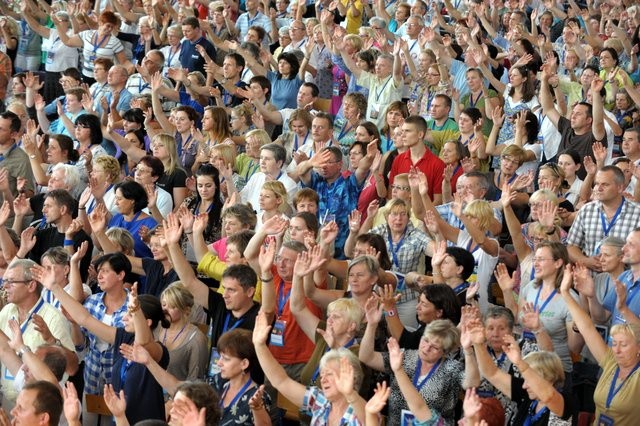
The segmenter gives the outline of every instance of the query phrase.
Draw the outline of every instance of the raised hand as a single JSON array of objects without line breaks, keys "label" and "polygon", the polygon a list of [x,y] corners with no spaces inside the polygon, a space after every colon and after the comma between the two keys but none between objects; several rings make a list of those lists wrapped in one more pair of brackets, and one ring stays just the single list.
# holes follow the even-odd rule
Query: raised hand
[{"label": "raised hand", "polygon": [[77,391],[74,385],[71,381],[67,381],[63,389],[63,394],[64,402],[63,409],[65,418],[68,424],[72,424],[74,422],[78,422],[80,418],[81,409],[81,405],[80,401],[78,397]]},{"label": "raised hand", "polygon": [[556,204],[549,200],[542,201],[542,207],[538,215],[538,220],[540,224],[547,228],[551,228],[551,227],[555,228],[555,220],[558,207]]},{"label": "raised hand", "polygon": [[342,357],[340,360],[340,366],[338,374],[335,377],[335,384],[338,391],[347,398],[356,391],[354,391],[355,373],[354,368],[347,357]]},{"label": "raised hand", "polygon": [[25,255],[31,251],[35,246],[37,239],[35,235],[36,229],[33,227],[27,227],[21,234],[21,241],[19,251]]},{"label": "raised hand", "polygon": [[19,351],[25,344],[23,340],[23,337],[20,325],[16,319],[12,318],[13,319],[9,319],[8,324],[12,334],[11,338],[8,342],[9,347],[15,351]]},{"label": "raised hand", "polygon": [[440,229],[434,213],[434,212],[429,210],[425,214],[424,222],[427,229],[432,235],[437,235],[440,233]]},{"label": "raised hand", "polygon": [[8,201],[5,200],[0,208],[0,226],[4,226],[11,215],[12,211],[11,212],[11,207]]},{"label": "raised hand", "polygon": [[106,206],[102,203],[98,203],[91,214],[90,214],[88,218],[91,228],[94,233],[103,231],[107,225],[107,221],[106,219],[107,215],[107,211]]},{"label": "raised hand", "polygon": [[124,390],[121,390],[118,395],[115,392],[111,384],[105,384],[103,394],[105,402],[109,410],[115,418],[121,417],[125,415],[126,405],[126,401],[125,397]]},{"label": "raised hand", "polygon": [[512,291],[515,285],[515,273],[510,276],[508,272],[507,268],[504,263],[499,263],[496,268],[494,275],[500,287],[503,292]]},{"label": "raised hand", "polygon": [[356,209],[354,209],[349,215],[349,226],[350,232],[355,233],[359,232],[361,225],[361,221],[362,215],[360,211]]},{"label": "raised hand", "polygon": [[381,384],[377,383],[374,395],[368,400],[365,406],[365,410],[367,413],[376,414],[380,413],[386,404],[391,392],[391,388],[387,386],[386,381]]},{"label": "raised hand", "polygon": [[320,233],[321,241],[328,245],[329,244],[333,243],[336,239],[338,235],[339,229],[337,224],[334,220],[326,224],[321,228]]},{"label": "raised hand", "polygon": [[469,388],[466,390],[465,397],[463,403],[463,410],[465,418],[476,418],[482,408],[482,404],[476,392],[476,388]]},{"label": "raised hand", "polygon": [[42,266],[38,265],[34,265],[30,269],[33,279],[39,282],[45,288],[52,291],[56,284],[57,281],[56,272],[53,268],[48,269]]},{"label": "raised hand", "polygon": [[521,356],[521,352],[519,347],[513,336],[507,333],[504,338],[503,350],[512,364],[516,365],[522,360]]},{"label": "raised hand", "polygon": [[383,286],[378,297],[378,300],[382,306],[385,311],[391,311],[395,309],[398,301],[402,295],[400,293],[396,293],[393,286],[389,284]]},{"label": "raised hand", "polygon": [[378,302],[378,298],[374,295],[373,295],[367,299],[365,306],[365,313],[366,319],[368,323],[374,325],[379,323],[382,317],[382,311],[383,307]]},{"label": "raised hand", "polygon": [[45,342],[49,342],[55,340],[55,335],[54,337],[52,333],[44,319],[40,315],[33,313],[32,320],[34,325],[34,329],[41,334],[42,338]]},{"label": "raised hand", "polygon": [[503,125],[505,119],[505,115],[501,106],[497,105],[493,110],[492,115],[492,119],[494,126],[499,127]]},{"label": "raised hand", "polygon": [[572,287],[573,276],[572,272],[573,270],[571,264],[569,264],[565,266],[562,282],[561,280],[560,290],[564,294],[565,292],[569,293]]},{"label": "raised hand", "polygon": [[271,266],[274,264],[276,255],[277,245],[275,238],[272,237],[268,243],[265,239],[265,243],[261,245],[258,260],[261,270],[262,271],[266,272],[271,270]]},{"label": "raised hand", "polygon": [[573,273],[573,281],[574,281],[576,290],[582,295],[588,298],[595,297],[595,284],[591,272],[585,265],[581,263],[574,264]]},{"label": "raised hand", "polygon": [[260,385],[249,400],[248,404],[251,409],[257,409],[261,408],[264,404],[264,393],[265,389],[264,385]]},{"label": "raised hand", "polygon": [[616,303],[616,307],[619,312],[627,308],[627,290],[624,284],[617,279],[614,279],[615,289],[616,294],[617,298]]},{"label": "raised hand", "polygon": [[595,142],[592,146],[594,157],[596,161],[596,165],[601,169],[604,165],[606,160],[607,154],[607,148],[600,142]]},{"label": "raised hand", "polygon": [[[192,225],[192,230],[194,233],[203,234],[207,227],[208,226],[209,218],[207,213],[202,213],[196,216],[195,215],[195,220],[193,220]],[[185,222],[180,221],[183,223]],[[184,223],[183,226],[184,228]]]},{"label": "raised hand", "polygon": [[271,327],[268,322],[266,315],[264,311],[260,310],[256,318],[253,332],[252,341],[256,346],[261,345],[265,345],[269,337]]},{"label": "raised hand", "polygon": [[179,222],[177,216],[173,213],[169,213],[166,219],[163,223],[164,236],[167,244],[179,244],[182,236],[183,230],[182,226]]},{"label": "raised hand", "polygon": [[379,203],[377,199],[374,199],[369,205],[367,209],[367,216],[373,218],[375,217],[378,211],[379,207]]},{"label": "raised hand", "polygon": [[287,229],[288,225],[288,221],[280,216],[273,216],[263,223],[262,230],[268,235],[277,235],[283,233]]},{"label": "raised hand", "polygon": [[[434,268],[438,268],[443,262],[447,255],[446,250],[447,246],[446,241],[442,240],[436,244],[434,252],[432,258],[431,263]],[[433,216],[433,212],[431,212]]]},{"label": "raised hand", "polygon": [[500,202],[503,208],[503,209],[509,207],[513,201],[517,196],[516,192],[511,190],[511,186],[508,182],[504,182],[502,186],[502,191],[500,199]]},{"label": "raised hand", "polygon": [[523,326],[527,329],[532,331],[536,331],[540,329],[542,325],[541,324],[539,313],[535,308],[532,303],[527,302],[523,304],[521,311],[522,313],[522,317],[521,321]]},{"label": "raised hand", "polygon": [[120,345],[120,351],[124,358],[130,361],[144,365],[148,365],[151,361],[151,357],[149,353],[145,347],[139,344],[135,343],[134,345],[124,344]]},{"label": "raised hand", "polygon": [[388,347],[390,365],[393,372],[397,372],[403,369],[402,363],[403,361],[403,353],[396,339],[392,337],[388,338],[387,349]]}]

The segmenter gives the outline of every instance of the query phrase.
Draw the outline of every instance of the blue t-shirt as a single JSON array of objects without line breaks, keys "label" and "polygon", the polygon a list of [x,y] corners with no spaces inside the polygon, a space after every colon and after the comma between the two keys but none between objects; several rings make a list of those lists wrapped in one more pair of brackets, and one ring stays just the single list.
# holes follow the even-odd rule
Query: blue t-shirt
[{"label": "blue t-shirt", "polygon": [[137,214],[131,222],[127,222],[122,214],[119,213],[113,216],[109,224],[109,228],[116,227],[121,227],[127,229],[131,234],[134,240],[134,248],[135,256],[140,258],[151,257],[154,257],[150,249],[141,238],[139,234],[140,229],[145,226],[151,230],[157,226],[156,220],[150,216],[139,220]]},{"label": "blue t-shirt", "polygon": [[[638,297],[640,292],[640,279],[633,281],[633,274],[631,270],[626,270],[618,278],[621,283],[625,286],[627,295],[626,303],[630,310],[636,315],[640,315],[640,297]],[[609,291],[605,296],[603,303],[603,307],[607,310],[612,313],[610,326],[624,323],[626,322],[623,316],[616,307],[617,295],[615,291]]]},{"label": "blue t-shirt", "polygon": [[297,108],[297,94],[300,87],[302,86],[303,82],[297,75],[292,79],[287,79],[279,78],[277,72],[269,71],[266,76],[270,80],[272,87],[272,94],[271,101],[276,108],[279,110],[286,108]]}]

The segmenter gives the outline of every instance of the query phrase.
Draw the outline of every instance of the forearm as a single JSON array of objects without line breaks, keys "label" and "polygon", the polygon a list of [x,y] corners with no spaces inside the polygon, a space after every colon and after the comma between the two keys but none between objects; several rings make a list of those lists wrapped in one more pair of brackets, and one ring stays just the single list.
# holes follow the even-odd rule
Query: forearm
[{"label": "forearm", "polygon": [[481,378],[473,347],[467,349],[463,349],[464,353],[465,363],[464,361],[465,369],[465,374],[463,384],[463,388],[467,389],[480,386]]}]

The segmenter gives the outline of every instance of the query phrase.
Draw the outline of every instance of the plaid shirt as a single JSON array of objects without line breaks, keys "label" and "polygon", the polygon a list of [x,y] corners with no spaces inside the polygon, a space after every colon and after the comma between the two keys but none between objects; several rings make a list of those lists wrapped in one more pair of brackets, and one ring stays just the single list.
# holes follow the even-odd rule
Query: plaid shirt
[{"label": "plaid shirt", "polygon": [[[580,248],[586,256],[594,256],[599,250],[600,241],[608,236],[614,236],[624,239],[637,227],[640,222],[640,207],[636,203],[624,200],[620,214],[612,225],[606,217],[599,201],[595,201],[587,204],[580,209],[572,226],[571,226],[567,240],[567,244],[576,246]],[[607,227],[611,226],[607,234],[602,223],[603,216]]]},{"label": "plaid shirt", "polygon": [[[85,350],[88,342],[89,347],[84,360],[85,362],[84,376],[85,386],[85,392],[89,394],[97,395],[102,393],[104,384],[112,383],[111,377],[114,358],[112,345],[110,343],[106,350],[102,351],[98,349],[99,339],[87,330],[83,328],[82,330],[85,337],[85,346],[75,347],[78,352]],[[94,318],[103,321],[107,309],[103,302],[105,293],[99,293],[91,296],[84,302],[84,306]],[[115,312],[112,315],[112,321],[109,325],[115,327],[124,327],[123,318],[127,312],[127,303],[125,298],[125,303]]]},{"label": "plaid shirt", "polygon": [[[310,424],[312,426],[323,426],[328,424],[328,420],[331,409],[331,404],[327,399],[319,388],[315,387],[308,387],[305,393],[301,410],[312,417]],[[356,416],[353,408],[350,404],[349,406],[343,415],[340,421],[340,425],[351,426],[358,426],[362,424]]]},{"label": "plaid shirt", "polygon": [[[425,233],[409,222],[401,243],[392,244],[389,226],[385,223],[374,228],[369,232],[383,236],[392,264],[392,272],[398,273],[404,275],[412,271],[417,271],[419,265],[421,252],[427,254],[427,247],[431,240]],[[419,292],[404,285],[401,298],[399,302],[402,303],[418,298]],[[399,290],[403,286],[399,285]]]}]

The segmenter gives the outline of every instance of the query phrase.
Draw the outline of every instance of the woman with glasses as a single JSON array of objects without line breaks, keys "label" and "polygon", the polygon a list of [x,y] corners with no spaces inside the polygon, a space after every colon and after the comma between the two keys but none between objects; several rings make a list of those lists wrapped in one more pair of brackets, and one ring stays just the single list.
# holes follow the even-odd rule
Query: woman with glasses
[{"label": "woman with glasses", "polygon": [[[463,388],[464,374],[464,365],[450,356],[460,345],[460,333],[451,321],[439,319],[431,322],[425,329],[418,350],[405,349],[402,361],[402,369],[413,381],[413,385],[430,408],[442,416],[445,425],[455,425],[454,409],[459,395]],[[366,312],[367,327],[360,346],[359,357],[360,361],[377,371],[388,372],[391,368],[389,352],[374,352],[374,335],[382,317],[383,308],[378,306],[376,299],[372,298],[367,303]],[[389,408],[387,424],[394,426],[405,425],[413,416],[410,412],[397,380],[393,377],[390,384],[391,394],[388,402]]]},{"label": "woman with glasses", "polygon": [[[165,58],[165,64],[162,73],[164,77],[167,77],[169,69],[174,68],[181,67],[180,59],[182,43],[181,42],[183,35],[181,25],[176,24],[168,27],[164,24],[161,34],[161,38],[168,40],[168,45],[162,47],[160,50],[163,54]],[[166,20],[167,24],[170,20]]]}]

